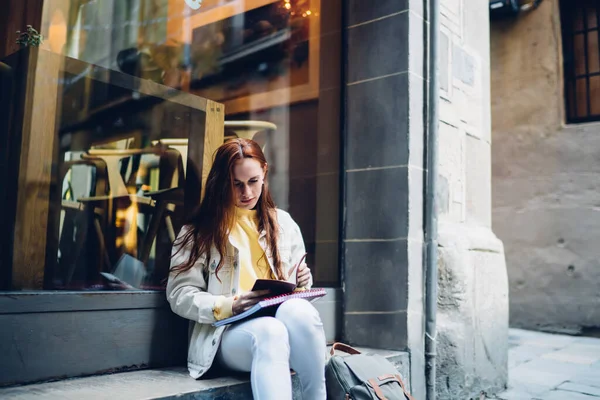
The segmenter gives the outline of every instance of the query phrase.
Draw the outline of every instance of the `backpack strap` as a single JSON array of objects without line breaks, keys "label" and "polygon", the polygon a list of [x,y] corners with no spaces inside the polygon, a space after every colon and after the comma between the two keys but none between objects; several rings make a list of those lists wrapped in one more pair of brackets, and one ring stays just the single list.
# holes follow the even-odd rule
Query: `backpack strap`
[{"label": "backpack strap", "polygon": [[[388,374],[390,375],[384,375],[377,378],[380,381],[391,379],[396,382],[400,385],[407,400],[414,400],[414,399],[407,390],[401,376],[399,375],[394,375]],[[373,386],[374,388],[375,390],[375,386]],[[371,381],[368,382],[371,383]]]},{"label": "backpack strap", "polygon": [[396,377],[403,390],[405,397],[406,395],[407,400],[414,400],[414,399],[406,389],[404,382],[402,380],[400,375],[396,375]]},{"label": "backpack strap", "polygon": [[339,350],[351,355],[362,354],[357,350],[348,345],[347,345],[343,343],[337,342],[332,345],[331,351],[330,349],[330,354],[332,357],[335,353],[335,350]]},{"label": "backpack strap", "polygon": [[375,392],[376,395],[379,400],[387,400],[378,384],[374,379],[369,379],[368,382]]}]

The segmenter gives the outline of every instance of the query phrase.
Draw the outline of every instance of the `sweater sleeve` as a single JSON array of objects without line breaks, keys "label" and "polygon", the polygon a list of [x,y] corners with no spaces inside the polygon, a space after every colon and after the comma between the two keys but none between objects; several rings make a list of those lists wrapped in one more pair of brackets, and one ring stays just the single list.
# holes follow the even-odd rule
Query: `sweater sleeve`
[{"label": "sweater sleeve", "polygon": [[216,299],[213,311],[213,313],[216,320],[220,320],[228,318],[233,316],[233,312],[232,308],[234,299],[234,297],[228,297],[220,296]]}]

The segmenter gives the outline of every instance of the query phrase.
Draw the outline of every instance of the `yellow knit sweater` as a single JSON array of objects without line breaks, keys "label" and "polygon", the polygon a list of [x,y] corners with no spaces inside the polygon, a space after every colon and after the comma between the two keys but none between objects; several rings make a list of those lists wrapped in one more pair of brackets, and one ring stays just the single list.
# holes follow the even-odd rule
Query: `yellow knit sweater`
[{"label": "yellow knit sweater", "polygon": [[263,249],[259,243],[258,219],[256,210],[247,210],[236,207],[236,222],[230,234],[239,245],[239,265],[240,269],[239,288],[240,291],[250,291],[257,279],[272,279],[272,274],[266,256]]},{"label": "yellow knit sweater", "polygon": [[[257,279],[274,279],[265,254],[263,249],[259,243],[258,218],[256,210],[247,210],[236,207],[236,219],[233,227],[230,233],[230,239],[234,244],[235,242],[239,252],[239,265],[240,271],[238,292],[250,291]],[[215,318],[218,320],[230,317],[232,314],[232,309],[233,297],[232,297],[215,306],[214,310]]]}]

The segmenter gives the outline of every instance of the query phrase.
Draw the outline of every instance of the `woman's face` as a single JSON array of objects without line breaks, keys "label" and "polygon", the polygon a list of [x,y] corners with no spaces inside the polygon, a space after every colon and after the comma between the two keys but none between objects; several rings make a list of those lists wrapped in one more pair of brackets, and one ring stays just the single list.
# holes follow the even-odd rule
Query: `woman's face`
[{"label": "woman's face", "polygon": [[236,206],[245,209],[254,209],[262,193],[264,178],[264,171],[260,164],[257,160],[250,158],[245,158],[236,162],[233,169],[236,205]]}]

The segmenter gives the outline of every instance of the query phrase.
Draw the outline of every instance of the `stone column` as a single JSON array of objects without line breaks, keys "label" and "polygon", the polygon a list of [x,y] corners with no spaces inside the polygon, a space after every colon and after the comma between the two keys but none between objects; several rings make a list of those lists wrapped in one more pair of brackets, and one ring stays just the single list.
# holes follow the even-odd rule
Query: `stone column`
[{"label": "stone column", "polygon": [[492,394],[505,386],[507,379],[508,285],[503,246],[491,230],[491,155],[489,3],[460,0],[441,0],[442,21],[440,46],[441,82],[439,154],[440,170],[438,198],[440,215],[439,224],[439,267],[437,392],[440,399],[464,399],[479,395],[482,390]]},{"label": "stone column", "polygon": [[423,294],[423,253],[424,117],[426,27],[423,0],[385,1],[346,0],[346,59],[344,148],[345,198],[344,202],[343,241],[344,339],[355,345],[409,351],[411,359],[411,389],[416,398],[424,398],[424,371],[423,342],[424,337]]}]

